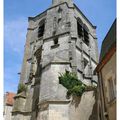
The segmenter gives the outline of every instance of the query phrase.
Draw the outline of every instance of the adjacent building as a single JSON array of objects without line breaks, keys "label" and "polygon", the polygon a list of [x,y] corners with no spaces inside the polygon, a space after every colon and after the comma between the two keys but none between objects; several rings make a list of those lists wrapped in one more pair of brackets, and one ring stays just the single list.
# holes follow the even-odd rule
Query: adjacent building
[{"label": "adjacent building", "polygon": [[14,100],[15,93],[7,92],[4,96],[4,113],[3,111],[4,120],[12,120],[12,111]]},{"label": "adjacent building", "polygon": [[76,73],[79,79],[85,84],[90,86],[97,82],[97,76],[93,74],[94,69],[95,69],[98,62],[98,50],[96,32],[96,26],[93,25],[73,2],[73,0],[52,0],[52,4],[50,8],[34,17],[29,17],[28,20],[29,24],[28,28],[25,48],[23,61],[20,79],[20,85],[28,87],[26,91],[20,92],[25,87],[18,89],[19,93],[15,96],[15,100],[14,107],[12,112],[13,120],[96,120],[96,112],[97,110],[95,106],[96,100],[95,96],[94,91],[89,91],[84,93],[82,96],[83,97],[69,98],[66,97],[67,89],[60,84],[58,78],[60,73],[64,73],[67,70]]},{"label": "adjacent building", "polygon": [[99,80],[98,81],[98,111],[99,115],[98,116],[98,120],[116,120],[116,20],[115,20],[109,31],[106,36],[102,44],[102,46],[100,56],[100,61],[96,69],[96,71],[98,75]]}]

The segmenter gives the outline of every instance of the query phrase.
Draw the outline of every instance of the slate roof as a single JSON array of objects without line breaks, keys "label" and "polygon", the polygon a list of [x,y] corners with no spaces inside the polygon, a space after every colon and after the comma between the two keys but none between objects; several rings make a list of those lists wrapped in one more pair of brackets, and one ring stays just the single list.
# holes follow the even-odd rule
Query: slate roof
[{"label": "slate roof", "polygon": [[116,18],[112,25],[105,38],[102,43],[101,54],[100,53],[100,58],[99,62],[101,62],[105,56],[107,54],[114,44],[116,44]]}]

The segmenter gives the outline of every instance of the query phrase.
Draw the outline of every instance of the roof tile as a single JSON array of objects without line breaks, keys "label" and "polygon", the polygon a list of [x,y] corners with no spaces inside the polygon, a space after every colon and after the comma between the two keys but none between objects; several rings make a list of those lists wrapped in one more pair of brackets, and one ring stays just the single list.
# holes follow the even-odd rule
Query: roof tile
[{"label": "roof tile", "polygon": [[6,95],[6,103],[7,105],[11,105],[12,106],[14,102],[14,98],[16,94],[14,93],[7,92]]}]

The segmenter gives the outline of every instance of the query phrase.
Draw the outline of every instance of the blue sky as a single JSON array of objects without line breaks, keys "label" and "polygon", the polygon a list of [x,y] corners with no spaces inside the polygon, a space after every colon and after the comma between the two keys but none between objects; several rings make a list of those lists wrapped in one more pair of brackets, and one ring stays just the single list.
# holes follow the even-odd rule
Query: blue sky
[{"label": "blue sky", "polygon": [[[28,22],[27,23],[27,18],[31,16],[35,16],[40,13],[47,9],[47,8],[51,6],[52,0],[4,0],[4,92],[10,91],[12,92],[16,92],[19,80],[19,76],[17,73],[21,72],[21,67],[23,58],[24,48],[26,37]],[[99,50],[100,50],[101,44],[106,34],[111,26],[113,22],[116,17],[116,4],[115,0],[74,0],[74,2],[80,9],[84,14],[93,24],[97,26],[97,34]]]}]

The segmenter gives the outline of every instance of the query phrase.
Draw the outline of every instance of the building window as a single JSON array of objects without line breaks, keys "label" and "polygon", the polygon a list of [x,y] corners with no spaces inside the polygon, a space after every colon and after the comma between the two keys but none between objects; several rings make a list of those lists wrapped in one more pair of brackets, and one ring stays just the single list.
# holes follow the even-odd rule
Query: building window
[{"label": "building window", "polygon": [[83,29],[81,24],[78,22],[77,23],[77,27],[78,35],[79,37],[83,37],[83,30],[81,29]]},{"label": "building window", "polygon": [[59,5],[58,9],[58,13],[61,13],[62,11],[62,9]]},{"label": "building window", "polygon": [[60,6],[58,9],[58,21],[59,23],[62,18],[62,8]]},{"label": "building window", "polygon": [[58,43],[58,38],[55,38],[54,41],[54,45],[57,45]]},{"label": "building window", "polygon": [[54,17],[53,24],[53,35],[54,37],[57,31],[57,19],[58,18]]},{"label": "building window", "polygon": [[41,72],[41,54],[42,48],[41,47],[35,52],[34,56],[35,55],[36,62],[36,66],[35,75],[37,77],[39,77]]},{"label": "building window", "polygon": [[38,31],[38,38],[42,37],[44,34],[45,22],[45,20],[41,20],[43,21],[40,21]]},{"label": "building window", "polygon": [[40,26],[39,25],[38,32],[38,38],[42,37],[44,33],[44,24]]},{"label": "building window", "polygon": [[108,81],[108,90],[109,98],[109,102],[113,100],[115,98],[115,94],[113,82],[112,78],[111,77]]},{"label": "building window", "polygon": [[88,47],[89,45],[89,36],[88,32],[84,29],[84,42]]},{"label": "building window", "polygon": [[84,41],[87,46],[89,46],[89,29],[88,28],[84,23],[83,27],[84,37]]},{"label": "building window", "polygon": [[88,60],[84,58],[84,69],[85,69],[88,63]]},{"label": "building window", "polygon": [[84,24],[83,25],[82,19],[81,21],[79,17],[77,20],[77,25],[78,37],[81,38],[82,37],[84,42],[88,47],[89,45],[89,31],[88,27]]},{"label": "building window", "polygon": [[58,41],[58,37],[56,37],[53,39],[53,43],[54,43],[51,47],[52,49],[55,48],[59,47]]}]

